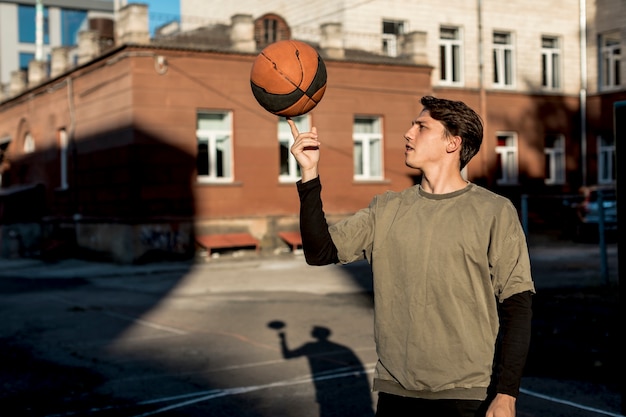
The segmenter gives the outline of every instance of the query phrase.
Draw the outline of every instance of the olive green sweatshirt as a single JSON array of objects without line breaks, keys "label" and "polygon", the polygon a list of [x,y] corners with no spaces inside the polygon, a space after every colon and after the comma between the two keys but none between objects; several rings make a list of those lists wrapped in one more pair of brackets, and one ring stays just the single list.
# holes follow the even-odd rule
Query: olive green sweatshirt
[{"label": "olive green sweatshirt", "polygon": [[449,194],[429,194],[418,185],[399,192],[389,192],[376,196],[367,208],[329,227],[341,263],[347,263],[365,258],[371,263],[374,279],[375,319],[375,336],[379,360],[375,369],[374,390],[407,396],[436,399],[485,399],[490,380],[499,325],[497,304],[512,295],[526,291],[534,292],[527,244],[516,209],[509,200],[473,183],[463,189]]}]

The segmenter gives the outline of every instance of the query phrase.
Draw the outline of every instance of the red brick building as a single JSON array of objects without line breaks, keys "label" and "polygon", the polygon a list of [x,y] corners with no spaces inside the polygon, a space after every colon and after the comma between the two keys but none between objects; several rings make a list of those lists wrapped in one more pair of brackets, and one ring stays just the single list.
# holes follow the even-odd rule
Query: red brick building
[{"label": "red brick building", "polygon": [[[249,83],[250,68],[260,49],[254,39],[223,39],[224,30],[209,43],[199,43],[191,33],[177,39],[124,42],[0,102],[0,138],[5,138],[1,168],[0,219],[2,256],[45,254],[68,247],[75,253],[97,254],[121,262],[139,262],[169,256],[186,257],[195,253],[195,235],[241,232],[252,234],[265,252],[287,247],[278,236],[279,231],[297,230],[299,203],[295,186],[297,172],[289,156],[283,120],[263,110],[254,100]],[[400,190],[414,184],[417,173],[404,166],[404,133],[421,109],[419,97],[428,94],[464,101],[482,114],[486,128],[483,148],[466,169],[467,178],[510,196],[516,203],[523,192],[544,194],[570,192],[580,183],[580,146],[569,142],[566,169],[569,181],[552,187],[545,184],[546,168],[544,141],[547,132],[558,132],[568,138],[577,137],[579,98],[432,87],[430,66],[420,58],[420,50],[394,58],[353,51],[327,50],[315,44],[325,61],[329,80],[323,101],[300,121],[303,127],[317,126],[323,145],[321,168],[325,209],[331,222],[366,206],[374,194],[390,190]],[[498,153],[504,148],[498,132],[517,132],[519,175],[514,185],[502,187]]]}]

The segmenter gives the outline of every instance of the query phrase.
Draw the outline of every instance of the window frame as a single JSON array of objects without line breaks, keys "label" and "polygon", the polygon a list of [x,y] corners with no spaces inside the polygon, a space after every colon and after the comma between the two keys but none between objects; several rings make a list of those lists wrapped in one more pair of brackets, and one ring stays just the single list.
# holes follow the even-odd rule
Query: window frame
[{"label": "window frame", "polygon": [[565,151],[566,143],[564,134],[548,134],[545,139],[544,152],[546,159],[546,175],[543,182],[547,185],[558,185],[565,184],[566,180]]},{"label": "window frame", "polygon": [[[439,85],[454,86],[463,86],[464,82],[464,74],[463,67],[464,63],[463,54],[463,34],[461,28],[456,26],[441,26],[439,30]],[[453,33],[453,38],[442,37],[445,31]]]},{"label": "window frame", "polygon": [[615,182],[616,176],[616,155],[615,142],[613,137],[607,138],[600,135],[597,138],[597,153],[598,163],[597,168],[598,184],[611,184]]},{"label": "window frame", "polygon": [[36,146],[35,141],[33,136],[30,132],[26,132],[24,135],[22,148],[24,154],[30,154],[35,152],[36,148]]},{"label": "window frame", "polygon": [[621,42],[619,32],[612,31],[599,35],[599,56],[598,60],[599,66],[598,82],[600,91],[612,91],[620,88],[621,84]]},{"label": "window frame", "polygon": [[[383,136],[383,121],[381,116],[360,114],[354,116],[353,121],[353,179],[356,181],[380,181],[384,179]],[[356,132],[357,120],[366,120],[371,122],[372,132]],[[377,149],[378,155],[373,155],[372,148],[373,144]],[[360,172],[357,171],[357,162],[360,162]],[[357,152],[357,144],[360,144],[361,152]],[[375,162],[374,158],[378,159]]]},{"label": "window frame", "polygon": [[542,35],[541,40],[541,53],[542,75],[541,85],[544,90],[562,90],[562,63],[561,38],[557,36]]},{"label": "window frame", "polygon": [[[400,53],[400,37],[406,33],[407,22],[402,20],[384,19],[382,21],[381,46],[382,54],[391,57],[397,57]],[[394,31],[389,31],[390,28]]]},{"label": "window frame", "polygon": [[68,155],[69,137],[66,128],[60,128],[57,134],[57,138],[59,150],[60,176],[59,180],[60,180],[59,188],[63,190],[68,189]]},{"label": "window frame", "polygon": [[[202,142],[206,142],[207,147],[208,169],[208,174],[200,174],[197,166],[196,169],[196,177],[198,183],[228,183],[233,182],[234,178],[233,137],[233,112],[229,110],[200,109],[196,113],[196,120],[197,164],[199,164],[201,155],[200,148]],[[229,127],[222,129],[200,129],[200,115],[219,115],[225,117],[223,123]],[[220,149],[219,143],[226,143],[224,154],[220,159],[218,156]],[[223,173],[219,175],[218,169],[220,161]]]},{"label": "window frame", "polygon": [[[518,137],[517,132],[507,131],[503,131],[499,132],[496,132],[496,143],[495,152],[498,159],[499,157],[499,162],[498,166],[501,173],[496,172],[496,183],[499,185],[517,185],[519,180],[519,160]],[[505,142],[511,142],[514,144],[498,145],[500,137],[506,138]]]},{"label": "window frame", "polygon": [[[512,32],[504,31],[494,31],[492,35],[492,47],[493,69],[493,87],[510,89],[515,87],[515,56],[514,41]],[[498,38],[506,40],[506,43],[497,43]]]}]

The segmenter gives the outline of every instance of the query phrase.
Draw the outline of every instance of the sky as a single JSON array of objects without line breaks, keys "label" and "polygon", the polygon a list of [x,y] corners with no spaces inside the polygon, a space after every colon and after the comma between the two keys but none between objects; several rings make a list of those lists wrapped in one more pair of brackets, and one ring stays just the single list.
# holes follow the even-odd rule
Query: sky
[{"label": "sky", "polygon": [[148,8],[151,37],[154,33],[154,29],[173,20],[180,20],[180,5],[179,0],[142,0],[141,3],[147,4]]}]

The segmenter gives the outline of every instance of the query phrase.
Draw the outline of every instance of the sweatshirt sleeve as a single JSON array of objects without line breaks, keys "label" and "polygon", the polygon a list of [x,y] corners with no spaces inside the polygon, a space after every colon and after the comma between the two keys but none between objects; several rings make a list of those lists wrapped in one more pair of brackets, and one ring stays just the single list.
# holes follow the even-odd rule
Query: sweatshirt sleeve
[{"label": "sweatshirt sleeve", "polygon": [[297,185],[300,201],[300,231],[302,238],[302,244],[305,257],[307,264],[312,265],[326,265],[339,262],[337,253],[337,249],[333,242],[328,229],[328,225],[325,216],[321,199],[321,183],[319,177],[305,183],[298,181]]},{"label": "sweatshirt sleeve", "polygon": [[500,328],[496,352],[494,371],[494,385],[495,393],[501,393],[510,395],[514,397],[518,397],[521,382],[530,344],[532,311],[532,291],[526,291],[507,298],[499,305],[500,323]]}]

